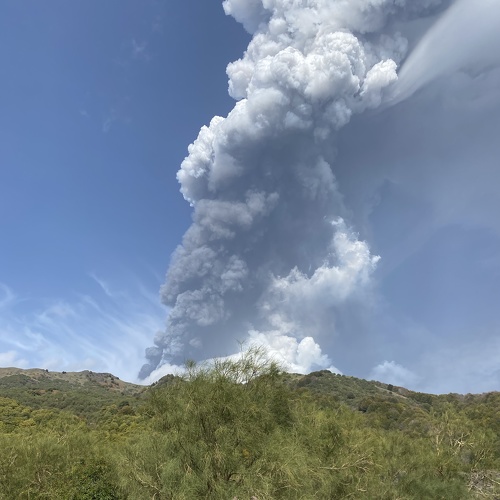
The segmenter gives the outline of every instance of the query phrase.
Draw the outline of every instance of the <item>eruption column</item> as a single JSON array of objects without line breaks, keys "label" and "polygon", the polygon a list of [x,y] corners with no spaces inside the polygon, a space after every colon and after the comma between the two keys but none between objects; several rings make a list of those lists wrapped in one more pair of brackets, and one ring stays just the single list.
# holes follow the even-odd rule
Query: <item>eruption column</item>
[{"label": "eruption column", "polygon": [[349,2],[324,0],[225,0],[224,9],[254,35],[243,58],[228,65],[229,93],[238,102],[226,118],[216,117],[200,131],[178,173],[182,194],[193,207],[193,222],[173,256],[161,294],[163,302],[170,308],[166,329],[155,338],[155,346],[145,351],[149,361],[140,372],[143,379],[162,364],[233,353],[236,339],[263,343],[295,371],[331,366],[330,356],[322,352],[318,341],[331,347],[337,316],[347,302],[362,303],[370,292],[370,281],[378,259],[348,225],[350,211],[345,205],[334,173],[336,131],[348,124],[353,115],[382,104],[387,87],[397,79],[396,68],[406,49],[406,41],[399,33],[383,32],[389,21],[399,14],[418,13],[440,4],[439,0],[413,0],[407,5],[403,0],[353,0]]}]

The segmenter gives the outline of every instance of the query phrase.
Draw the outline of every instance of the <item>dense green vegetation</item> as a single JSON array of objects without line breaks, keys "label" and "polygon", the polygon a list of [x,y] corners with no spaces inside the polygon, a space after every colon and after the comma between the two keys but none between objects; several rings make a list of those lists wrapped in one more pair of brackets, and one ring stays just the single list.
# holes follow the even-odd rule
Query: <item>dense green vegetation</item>
[{"label": "dense green vegetation", "polygon": [[132,384],[127,384],[110,374],[101,374],[88,371],[77,373],[61,373],[38,369],[26,370],[0,368],[0,396],[13,399],[19,403],[33,409],[61,409],[83,418],[89,423],[98,421],[103,410],[107,407],[129,405],[136,407],[141,400],[141,396],[145,391],[144,387]]},{"label": "dense green vegetation", "polygon": [[14,373],[0,378],[0,499],[226,499],[449,499],[500,498],[500,394],[435,396],[321,371],[304,376],[284,373],[259,350],[251,349],[238,361],[219,361],[210,366],[188,365],[185,377],[167,377],[145,391],[99,373],[77,379],[46,373]]}]

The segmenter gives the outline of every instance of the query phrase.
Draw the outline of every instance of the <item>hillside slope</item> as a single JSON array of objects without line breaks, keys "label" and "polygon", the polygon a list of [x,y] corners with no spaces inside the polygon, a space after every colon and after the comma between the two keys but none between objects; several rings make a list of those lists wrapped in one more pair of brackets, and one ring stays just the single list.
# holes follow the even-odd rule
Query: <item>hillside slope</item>
[{"label": "hillside slope", "polygon": [[34,369],[2,368],[0,376],[0,500],[18,498],[109,499],[156,499],[228,498],[269,500],[318,499],[414,500],[429,499],[500,499],[500,393],[473,395],[433,395],[414,392],[401,387],[334,374],[325,370],[304,375],[285,373],[259,362],[255,371],[251,360],[221,362],[218,366],[190,368],[185,377],[166,376],[148,388],[126,383],[110,374],[89,372],[63,373]]},{"label": "hillside slope", "polygon": [[147,389],[147,387],[125,382],[110,373],[97,373],[87,370],[79,372],[58,372],[39,369],[22,369],[12,368],[0,368],[0,396],[12,399],[23,405],[36,409],[61,409],[82,417],[95,418],[103,408],[112,405],[137,402]]}]

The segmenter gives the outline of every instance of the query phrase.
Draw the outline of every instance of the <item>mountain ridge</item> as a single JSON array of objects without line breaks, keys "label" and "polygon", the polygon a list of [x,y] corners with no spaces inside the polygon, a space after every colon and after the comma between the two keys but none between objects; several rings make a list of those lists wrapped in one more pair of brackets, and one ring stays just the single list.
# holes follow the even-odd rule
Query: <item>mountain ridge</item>
[{"label": "mountain ridge", "polygon": [[50,379],[55,380],[59,380],[82,385],[89,383],[94,383],[103,386],[108,387],[113,390],[122,390],[126,388],[136,388],[139,392],[140,388],[147,387],[129,382],[122,381],[119,377],[107,372],[95,372],[88,370],[74,372],[61,371],[51,371],[47,369],[35,368],[26,369],[14,367],[0,367],[0,379],[13,376],[20,375],[26,376],[33,381],[38,381]]},{"label": "mountain ridge", "polygon": [[[378,500],[427,498],[445,500],[488,498],[498,500],[500,493],[500,393],[433,395],[411,391],[406,388],[320,370],[305,375],[273,371],[273,365],[254,371],[247,358],[239,362],[226,361],[212,367],[189,368],[185,377],[167,375],[149,387],[124,382],[110,373],[80,372],[55,372],[42,369],[0,368],[0,499],[21,498],[63,498],[141,499],[156,498],[257,498],[262,499],[341,498]],[[243,372],[251,375],[241,384]]]}]

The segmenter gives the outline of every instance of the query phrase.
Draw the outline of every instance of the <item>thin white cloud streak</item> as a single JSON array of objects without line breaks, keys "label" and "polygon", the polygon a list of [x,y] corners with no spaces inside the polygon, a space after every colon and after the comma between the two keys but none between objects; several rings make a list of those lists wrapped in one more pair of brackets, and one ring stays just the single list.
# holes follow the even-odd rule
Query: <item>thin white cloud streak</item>
[{"label": "thin white cloud streak", "polygon": [[152,58],[147,49],[148,45],[147,41],[139,42],[132,38],[131,44],[132,48],[131,53],[133,59],[138,59],[148,61]]},{"label": "thin white cloud streak", "polygon": [[393,87],[393,104],[399,102],[407,98],[424,86],[438,78],[449,75],[459,70],[479,71],[488,66],[500,64],[500,52],[498,48],[500,44],[500,3],[496,0],[459,0],[453,4],[429,30],[423,37],[404,63],[399,73],[397,82]]},{"label": "thin white cloud streak", "polygon": [[112,299],[114,298],[114,295],[110,288],[109,284],[102,279],[98,277],[93,273],[88,274],[99,286],[108,297]]},{"label": "thin white cloud streak", "polygon": [[113,109],[103,117],[101,129],[102,133],[107,134],[111,129],[113,123],[117,120],[116,111]]},{"label": "thin white cloud streak", "polygon": [[2,295],[0,298],[0,310],[7,307],[13,303],[15,301],[16,297],[12,290],[4,284],[0,283],[0,292]]},{"label": "thin white cloud streak", "polygon": [[93,279],[100,284],[102,292],[93,296],[79,295],[69,300],[38,300],[16,297],[15,293],[5,284],[0,285],[4,296],[0,303],[0,366],[12,365],[25,368],[36,367],[60,371],[78,371],[88,369],[101,372],[110,372],[127,381],[137,381],[137,373],[143,362],[143,349],[151,335],[162,328],[166,311],[154,294],[143,287],[137,292],[112,292],[110,287],[102,288],[104,281],[94,275]]}]

